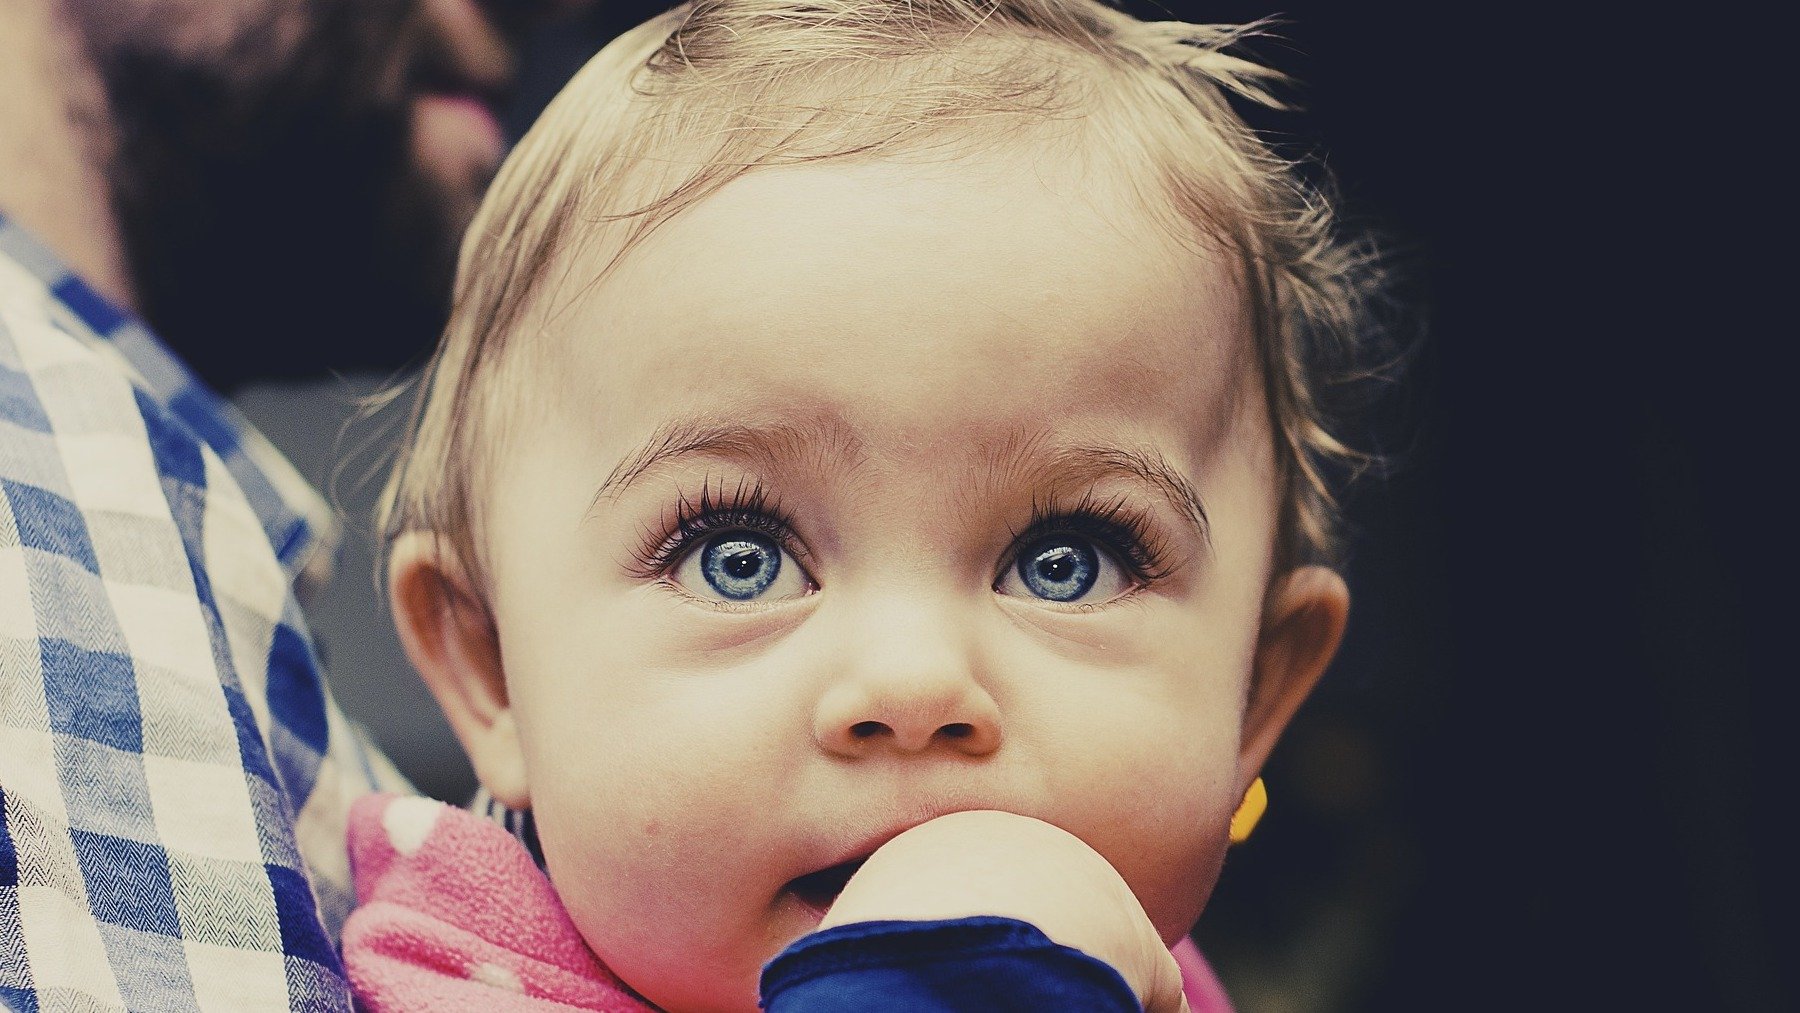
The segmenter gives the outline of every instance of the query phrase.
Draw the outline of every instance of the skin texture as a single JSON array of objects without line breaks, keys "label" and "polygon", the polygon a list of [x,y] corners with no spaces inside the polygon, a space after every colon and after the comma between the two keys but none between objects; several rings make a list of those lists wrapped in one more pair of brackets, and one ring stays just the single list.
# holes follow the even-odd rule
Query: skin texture
[{"label": "skin texture", "polygon": [[[524,324],[542,335],[512,376],[522,379],[483,512],[492,588],[477,590],[420,534],[396,546],[391,588],[405,641],[493,792],[535,810],[552,880],[593,949],[633,987],[669,1010],[753,1010],[760,965],[821,921],[823,904],[795,889],[795,878],[869,854],[913,827],[930,839],[871,861],[843,897],[859,918],[919,910],[1027,912],[1047,931],[1119,965],[1142,996],[1166,995],[1166,947],[1195,922],[1219,873],[1230,816],[1273,742],[1334,651],[1347,609],[1342,581],[1325,569],[1271,573],[1277,508],[1271,440],[1249,360],[1243,301],[1224,262],[1173,243],[1108,183],[1042,149],[1025,147],[932,164],[840,163],[753,172],[671,221],[595,285],[596,262],[576,261]],[[708,601],[698,566],[679,556],[662,570],[641,558],[666,540],[679,506],[756,485],[792,527],[781,580],[766,598],[739,605]],[[1015,577],[1016,540],[1039,507],[1068,512],[1086,500],[1136,509],[1160,559],[1148,577],[1107,562],[1098,592],[1074,606],[1035,598]],[[1168,491],[1081,449],[1141,453],[1197,492],[1207,520],[1201,529]],[[1028,874],[1002,879],[930,856],[961,834],[978,854],[1017,853]],[[674,420],[714,427],[712,443],[644,464]],[[1084,931],[1092,897],[1124,914]],[[1054,882],[1067,904],[1031,900]]]}]

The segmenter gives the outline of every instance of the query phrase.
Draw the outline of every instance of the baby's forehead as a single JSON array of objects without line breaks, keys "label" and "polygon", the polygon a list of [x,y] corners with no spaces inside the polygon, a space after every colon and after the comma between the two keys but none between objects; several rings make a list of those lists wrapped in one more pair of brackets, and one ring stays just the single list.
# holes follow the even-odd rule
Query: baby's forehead
[{"label": "baby's forehead", "polygon": [[[540,300],[555,332],[577,317],[589,323],[579,336],[605,337],[594,325],[658,319],[665,325],[778,328],[878,311],[895,324],[939,311],[954,316],[1009,311],[1024,320],[1037,313],[1088,328],[1096,341],[1130,335],[1130,324],[1190,326],[1194,348],[1227,351],[1251,336],[1239,257],[1202,237],[1174,237],[1138,186],[1043,146],[1006,146],[951,159],[840,160],[748,171],[623,248],[599,235],[577,245]],[[1159,312],[1183,312],[1183,322],[1160,320]]]},{"label": "baby's forehead", "polygon": [[1171,241],[1124,193],[1108,192],[1070,167],[1027,149],[952,162],[844,162],[750,172],[667,222],[595,284],[576,266],[546,330],[544,364],[577,362],[548,371],[570,406],[607,430],[642,434],[650,420],[738,408],[761,415],[786,404],[836,410],[899,443],[922,445],[985,434],[1002,440],[1043,428],[1044,421],[1217,437],[1239,421],[1253,343],[1244,299],[1231,260]]},{"label": "baby's forehead", "polygon": [[[1296,509],[1282,538],[1305,549],[1330,551],[1329,495],[1318,463],[1362,460],[1335,438],[1322,384],[1354,373],[1379,264],[1338,233],[1330,202],[1235,115],[1232,98],[1269,106],[1278,76],[1231,51],[1245,28],[1142,22],[1086,2],[1069,5],[874,5],[823,14],[743,4],[702,5],[649,23],[606,48],[558,97],[504,165],[460,256],[456,303],[411,446],[396,470],[386,528],[472,531],[480,495],[525,424],[557,414],[590,432],[650,432],[680,397],[728,407],[748,396],[815,394],[920,421],[999,419],[1028,400],[1040,417],[1074,417],[1104,401],[1116,415],[1149,416],[1177,404],[1198,433],[1255,427]],[[830,188],[800,171],[843,172],[870,166],[912,166],[919,179]],[[937,179],[984,180],[959,195],[922,185],[934,164]]]}]

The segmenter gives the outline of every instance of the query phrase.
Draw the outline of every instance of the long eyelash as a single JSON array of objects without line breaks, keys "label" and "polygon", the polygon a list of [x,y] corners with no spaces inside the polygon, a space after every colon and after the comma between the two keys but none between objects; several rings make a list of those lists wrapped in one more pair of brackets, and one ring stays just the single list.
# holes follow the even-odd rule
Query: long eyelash
[{"label": "long eyelash", "polygon": [[666,512],[655,527],[646,527],[641,544],[632,552],[631,574],[644,580],[666,576],[699,540],[718,531],[747,530],[766,535],[803,562],[806,554],[794,535],[792,520],[759,481],[742,480],[732,489],[707,477],[696,499],[680,494],[671,517]]},{"label": "long eyelash", "polygon": [[1100,501],[1090,491],[1071,507],[1062,507],[1034,499],[1030,519],[1023,530],[1013,532],[1012,547],[1006,566],[1015,565],[1019,549],[1036,538],[1062,532],[1070,532],[1091,538],[1111,550],[1138,580],[1153,584],[1172,575],[1176,567],[1170,564],[1166,543],[1149,513],[1125,495]]}]

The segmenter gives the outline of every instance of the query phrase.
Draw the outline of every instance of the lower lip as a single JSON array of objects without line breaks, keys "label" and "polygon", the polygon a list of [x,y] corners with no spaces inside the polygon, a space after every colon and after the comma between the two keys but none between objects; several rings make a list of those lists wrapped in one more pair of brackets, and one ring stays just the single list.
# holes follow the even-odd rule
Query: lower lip
[{"label": "lower lip", "polygon": [[501,126],[489,107],[479,99],[468,95],[430,93],[418,96],[414,101],[415,122],[421,132],[432,134],[433,138],[453,136],[472,158],[481,162],[489,169],[498,164],[505,151],[505,140]]},{"label": "lower lip", "polygon": [[801,907],[813,917],[815,921],[822,920],[829,911],[829,905],[822,905],[811,899],[796,892],[792,892],[792,895]]}]

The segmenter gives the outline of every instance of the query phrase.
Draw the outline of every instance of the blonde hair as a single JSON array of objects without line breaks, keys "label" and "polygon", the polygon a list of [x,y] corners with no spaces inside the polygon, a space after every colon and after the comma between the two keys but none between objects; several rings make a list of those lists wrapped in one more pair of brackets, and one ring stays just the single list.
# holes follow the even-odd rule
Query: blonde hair
[{"label": "blonde hair", "polygon": [[506,161],[462,245],[451,314],[381,505],[380,530],[389,542],[408,531],[431,531],[484,591],[487,572],[477,544],[479,490],[503,435],[505,374],[525,319],[554,264],[567,264],[574,246],[609,243],[608,268],[659,224],[748,171],[763,166],[897,154],[989,138],[993,132],[1067,120],[1103,135],[1095,149],[1132,166],[1141,198],[1191,240],[1224,247],[1239,259],[1252,316],[1256,361],[1274,440],[1284,504],[1276,549],[1282,562],[1332,559],[1338,545],[1330,473],[1369,461],[1334,435],[1325,389],[1353,372],[1378,268],[1362,247],[1341,241],[1330,201],[1243,123],[1230,106],[1231,98],[1278,107],[1266,88],[1282,76],[1227,51],[1253,28],[1141,21],[1091,0],[698,0],[653,19],[615,40],[576,74]]}]

